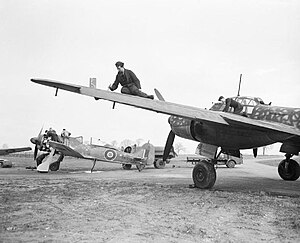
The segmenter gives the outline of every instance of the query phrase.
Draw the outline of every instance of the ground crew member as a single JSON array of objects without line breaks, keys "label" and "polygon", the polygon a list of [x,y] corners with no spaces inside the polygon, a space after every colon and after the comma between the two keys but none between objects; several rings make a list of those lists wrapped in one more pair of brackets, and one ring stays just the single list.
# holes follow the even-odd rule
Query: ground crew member
[{"label": "ground crew member", "polygon": [[126,94],[128,94],[142,97],[151,99],[155,99],[153,95],[148,95],[140,90],[141,88],[140,81],[132,71],[124,68],[124,63],[123,63],[119,61],[115,64],[118,70],[118,73],[114,82],[112,85],[109,85],[109,90],[113,91],[117,89],[119,84],[122,84],[121,93]]},{"label": "ground crew member", "polygon": [[61,143],[61,141],[56,132],[56,131],[51,128],[50,127],[47,133],[47,137],[50,138],[51,141],[53,141]]},{"label": "ground crew member", "polygon": [[69,138],[71,134],[70,132],[65,129],[63,129],[61,133],[62,141],[63,139],[63,144],[67,145],[68,147],[69,145]]},{"label": "ground crew member", "polygon": [[234,110],[233,113],[237,114],[241,114],[240,113],[243,109],[243,105],[240,103],[231,98],[227,98],[226,100],[223,96],[220,96],[218,100],[218,101],[225,102],[225,108],[223,110],[224,112],[228,112],[228,111],[231,106]]}]

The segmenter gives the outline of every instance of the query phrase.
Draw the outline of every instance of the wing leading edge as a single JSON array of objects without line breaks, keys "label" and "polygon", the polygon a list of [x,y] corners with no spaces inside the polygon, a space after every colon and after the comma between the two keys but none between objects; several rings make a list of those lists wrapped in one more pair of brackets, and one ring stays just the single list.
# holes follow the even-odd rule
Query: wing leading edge
[{"label": "wing leading edge", "polygon": [[159,100],[151,100],[135,96],[127,95],[119,93],[77,85],[42,79],[31,79],[31,81],[39,84],[64,90],[96,98],[110,101],[156,112],[171,115],[194,119],[201,121],[206,121],[226,125],[249,125],[265,131],[274,131],[286,133],[293,135],[300,136],[300,131],[295,127],[273,122],[257,120],[255,120],[229,113],[208,110],[195,107],[178,104]]}]

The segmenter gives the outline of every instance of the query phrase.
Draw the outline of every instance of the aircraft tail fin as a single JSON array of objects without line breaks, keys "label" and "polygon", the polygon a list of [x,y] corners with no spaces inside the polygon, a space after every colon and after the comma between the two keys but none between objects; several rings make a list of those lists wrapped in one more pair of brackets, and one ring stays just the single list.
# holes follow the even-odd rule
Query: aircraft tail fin
[{"label": "aircraft tail fin", "polygon": [[153,164],[153,163],[155,159],[155,149],[153,145],[148,142],[149,143],[145,143],[142,147],[143,148],[145,152],[144,153],[144,159],[146,164]]},{"label": "aircraft tail fin", "polygon": [[154,89],[155,93],[157,97],[160,101],[165,101],[165,100],[161,94],[157,89]]},{"label": "aircraft tail fin", "polygon": [[145,165],[153,163],[155,158],[155,149],[153,145],[149,143],[146,143],[142,146],[137,148],[137,151],[133,153],[135,157],[140,159]]}]

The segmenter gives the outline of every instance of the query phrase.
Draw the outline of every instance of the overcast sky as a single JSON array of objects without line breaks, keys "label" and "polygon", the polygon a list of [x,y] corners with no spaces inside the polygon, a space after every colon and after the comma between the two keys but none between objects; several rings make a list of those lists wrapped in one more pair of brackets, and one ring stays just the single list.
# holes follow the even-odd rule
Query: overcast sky
[{"label": "overcast sky", "polygon": [[[241,95],[255,96],[279,106],[300,107],[300,0],[190,0],[186,1],[172,0],[114,0],[110,1],[92,0],[0,0],[0,131],[0,148],[4,144],[11,146],[32,146],[29,141],[30,137],[37,135],[42,126],[46,128],[52,127],[60,133],[64,127],[75,136],[84,136],[85,141],[93,137],[108,142],[115,140],[119,142],[125,139],[135,140],[141,138],[156,145],[164,145],[170,128],[167,122],[168,116],[118,104],[112,111],[112,103],[91,98],[60,90],[55,98],[55,89],[31,83],[29,78],[43,78],[83,85],[87,85],[91,77],[97,78],[97,87],[105,89],[114,81],[117,71],[114,65],[116,61],[123,61],[126,68],[132,70],[141,81],[143,92],[154,94],[153,88],[159,89],[165,99],[171,102],[207,108],[220,96],[233,96],[237,94],[239,75],[243,74]],[[179,142],[186,146],[188,152],[194,152],[197,143],[176,137],[175,143]]]}]

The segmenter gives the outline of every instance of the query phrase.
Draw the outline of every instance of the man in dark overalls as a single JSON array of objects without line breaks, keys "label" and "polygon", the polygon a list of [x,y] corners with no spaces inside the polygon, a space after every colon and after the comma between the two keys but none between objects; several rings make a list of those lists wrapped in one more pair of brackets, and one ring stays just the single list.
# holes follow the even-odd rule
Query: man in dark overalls
[{"label": "man in dark overalls", "polygon": [[109,90],[113,91],[117,89],[119,84],[122,84],[121,93],[126,94],[128,94],[142,97],[151,99],[155,99],[153,95],[148,95],[140,90],[141,88],[140,81],[132,71],[124,68],[124,63],[120,62],[118,62],[115,64],[118,70],[118,73],[115,80],[113,84],[109,86]]},{"label": "man in dark overalls", "polygon": [[233,113],[238,114],[240,114],[243,109],[243,105],[240,103],[231,98],[227,98],[225,101],[225,98],[222,96],[220,96],[218,100],[218,101],[225,102],[225,108],[223,110],[224,112],[228,112],[228,111],[231,106],[234,110]]}]

